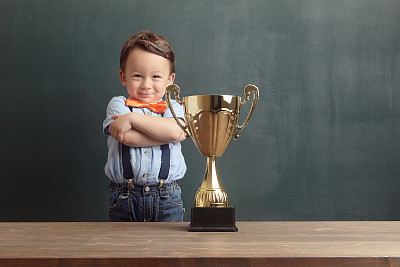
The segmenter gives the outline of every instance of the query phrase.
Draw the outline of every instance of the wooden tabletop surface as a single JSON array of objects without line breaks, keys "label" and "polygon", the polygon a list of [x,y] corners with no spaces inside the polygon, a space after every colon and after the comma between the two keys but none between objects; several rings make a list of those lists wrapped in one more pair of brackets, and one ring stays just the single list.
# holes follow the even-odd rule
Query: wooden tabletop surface
[{"label": "wooden tabletop surface", "polygon": [[317,221],[313,222],[237,222],[239,232],[187,232],[187,223],[120,223],[96,222],[0,222],[0,265],[17,263],[23,266],[46,263],[50,266],[59,266],[79,263],[83,265],[96,263],[100,266],[117,263],[121,265],[167,263],[183,266],[201,266],[207,263],[222,265],[252,265],[272,263],[282,266],[306,266],[338,263],[342,266],[354,266],[359,263],[365,266],[400,266],[400,222],[392,221],[346,221],[340,222]]}]

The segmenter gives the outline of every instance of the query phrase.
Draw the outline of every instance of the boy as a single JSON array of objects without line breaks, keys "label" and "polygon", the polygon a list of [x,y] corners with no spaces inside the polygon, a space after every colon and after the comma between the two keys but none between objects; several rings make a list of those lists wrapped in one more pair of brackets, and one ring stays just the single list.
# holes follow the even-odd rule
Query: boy
[{"label": "boy", "polygon": [[[171,47],[163,37],[148,31],[138,33],[127,40],[121,51],[119,76],[122,84],[126,88],[130,97],[126,99],[122,96],[112,98],[108,105],[106,118],[103,123],[104,132],[108,137],[108,158],[104,171],[111,181],[109,192],[110,201],[109,216],[109,221],[183,221],[183,205],[181,197],[181,191],[178,180],[184,177],[186,170],[180,142],[185,139],[185,134],[177,124],[162,98],[168,85],[173,84],[175,76],[175,56]],[[184,121],[183,108],[173,100],[173,106],[177,117]]]}]

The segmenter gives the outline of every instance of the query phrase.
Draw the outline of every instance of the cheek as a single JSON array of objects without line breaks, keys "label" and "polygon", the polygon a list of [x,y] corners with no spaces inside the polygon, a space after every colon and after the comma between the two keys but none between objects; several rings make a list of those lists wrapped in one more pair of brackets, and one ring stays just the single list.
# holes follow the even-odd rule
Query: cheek
[{"label": "cheek", "polygon": [[133,89],[138,87],[138,82],[133,80],[128,80],[126,83],[128,84],[126,85]]},{"label": "cheek", "polygon": [[161,97],[165,94],[166,87],[169,85],[165,85],[164,83],[164,85],[157,87],[157,95]]},{"label": "cheek", "polygon": [[135,93],[137,91],[137,87],[135,83],[131,82],[128,82],[127,85],[127,90],[130,92]]}]

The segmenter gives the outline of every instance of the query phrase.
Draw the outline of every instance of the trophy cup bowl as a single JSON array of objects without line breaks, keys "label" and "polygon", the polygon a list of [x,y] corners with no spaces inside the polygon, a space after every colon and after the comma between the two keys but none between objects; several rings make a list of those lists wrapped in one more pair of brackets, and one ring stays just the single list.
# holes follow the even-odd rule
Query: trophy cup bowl
[{"label": "trophy cup bowl", "polygon": [[[236,141],[239,137],[239,133],[247,124],[256,106],[258,100],[259,94],[258,88],[253,85],[246,86],[244,92],[246,97],[242,103],[240,96],[224,95],[196,95],[183,97],[183,101],[180,100],[180,90],[178,86],[174,84],[167,87],[166,92],[166,102],[177,123],[185,133],[188,139],[191,137],[201,154],[207,158],[206,172],[202,183],[195,196],[195,204],[191,211],[191,223],[189,226],[189,231],[237,231],[235,224],[235,211],[234,207],[229,207],[228,196],[221,183],[217,169],[216,158],[222,156],[234,135]],[[184,114],[187,125],[183,125],[176,116],[171,104],[170,93],[174,91],[175,99],[179,104],[184,105]],[[253,93],[253,101],[248,115],[244,123],[239,127],[238,123],[241,107],[245,105],[249,99],[250,93]],[[236,128],[238,130],[235,135]]]}]

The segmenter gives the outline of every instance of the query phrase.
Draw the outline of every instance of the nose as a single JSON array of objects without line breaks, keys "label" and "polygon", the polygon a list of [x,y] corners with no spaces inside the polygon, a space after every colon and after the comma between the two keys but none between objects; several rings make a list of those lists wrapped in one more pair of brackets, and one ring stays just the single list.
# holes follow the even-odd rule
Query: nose
[{"label": "nose", "polygon": [[144,78],[142,81],[142,88],[145,89],[150,89],[151,87],[151,79],[147,78]]}]

